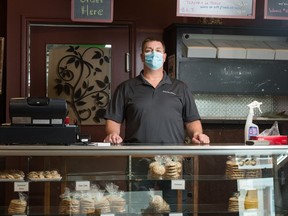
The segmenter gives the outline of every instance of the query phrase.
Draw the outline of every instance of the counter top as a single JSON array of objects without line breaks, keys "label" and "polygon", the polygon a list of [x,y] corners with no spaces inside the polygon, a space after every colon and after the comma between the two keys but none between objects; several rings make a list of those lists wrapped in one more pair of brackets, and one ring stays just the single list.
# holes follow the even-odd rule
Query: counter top
[{"label": "counter top", "polygon": [[[234,117],[227,118],[219,117],[220,118],[213,117],[215,118],[202,117],[201,122],[204,124],[234,124],[245,125],[247,117],[240,118]],[[254,117],[253,119],[253,123],[260,125],[271,124],[271,125],[276,121],[280,124],[288,124],[288,118],[274,118],[258,117]]]},{"label": "counter top", "polygon": [[225,144],[213,144],[202,146],[195,146],[182,144],[178,145],[153,145],[149,144],[143,145],[129,144],[129,146],[119,145],[115,146],[115,145],[105,147],[81,145],[43,145],[0,145],[0,156],[103,156],[120,156],[131,155],[135,156],[152,155],[162,155],[160,154],[189,156],[198,155],[233,155],[237,154],[239,155],[243,154],[258,155],[271,155],[288,154],[288,145],[251,146],[247,146],[237,143],[229,145]]}]

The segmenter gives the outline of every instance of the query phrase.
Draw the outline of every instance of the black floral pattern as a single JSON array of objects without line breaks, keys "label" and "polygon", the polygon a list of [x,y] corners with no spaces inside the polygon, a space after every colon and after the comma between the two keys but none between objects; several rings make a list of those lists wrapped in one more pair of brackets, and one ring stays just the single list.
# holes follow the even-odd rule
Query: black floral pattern
[{"label": "black floral pattern", "polygon": [[[69,45],[65,51],[66,55],[62,56],[57,65],[57,77],[54,81],[53,91],[57,96],[65,98],[70,109],[73,112],[78,124],[83,123],[89,119],[93,119],[94,124],[100,124],[103,119],[110,97],[110,71],[103,75],[103,66],[111,62],[110,56],[105,55],[104,48],[94,47],[85,47],[84,50],[82,46]],[[101,74],[101,76],[97,76]]]}]

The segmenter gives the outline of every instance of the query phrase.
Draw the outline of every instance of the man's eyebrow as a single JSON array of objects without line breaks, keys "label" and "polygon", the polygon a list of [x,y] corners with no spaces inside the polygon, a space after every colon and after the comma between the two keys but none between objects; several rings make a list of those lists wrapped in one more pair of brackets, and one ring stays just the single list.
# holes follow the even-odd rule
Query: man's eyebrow
[{"label": "man's eyebrow", "polygon": [[[155,50],[162,50],[164,49],[161,47],[156,47]],[[145,50],[151,49],[149,50],[154,50],[152,47],[146,47]]]}]

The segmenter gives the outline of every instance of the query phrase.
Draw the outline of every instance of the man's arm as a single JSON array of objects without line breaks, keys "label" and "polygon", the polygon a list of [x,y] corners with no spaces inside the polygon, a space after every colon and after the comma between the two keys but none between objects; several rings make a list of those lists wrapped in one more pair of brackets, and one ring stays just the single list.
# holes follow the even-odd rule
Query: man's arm
[{"label": "man's arm", "polygon": [[209,144],[210,142],[210,141],[209,137],[205,134],[203,134],[203,132],[202,125],[200,120],[198,120],[194,121],[185,123],[186,129],[188,135],[191,139],[193,144]]},{"label": "man's arm", "polygon": [[107,135],[105,139],[104,138],[104,142],[108,142],[118,144],[123,142],[123,140],[120,136],[120,132],[121,124],[112,120],[106,120],[106,125],[105,130]]}]

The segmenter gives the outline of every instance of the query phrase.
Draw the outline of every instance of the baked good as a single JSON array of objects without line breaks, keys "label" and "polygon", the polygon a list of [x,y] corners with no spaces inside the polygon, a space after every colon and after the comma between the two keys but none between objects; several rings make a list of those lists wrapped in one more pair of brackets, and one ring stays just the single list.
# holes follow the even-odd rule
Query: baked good
[{"label": "baked good", "polygon": [[235,162],[237,161],[229,160],[226,163],[226,168],[225,173],[227,178],[232,179],[240,179],[245,177],[245,170],[241,169],[238,168],[238,164]]},{"label": "baked good", "polygon": [[60,179],[61,177],[61,176],[57,170],[54,170],[50,171],[46,170],[44,171],[32,171],[28,173],[27,177],[30,179],[36,180],[39,179],[39,180],[48,179],[52,180],[55,179]]},{"label": "baked good", "polygon": [[115,195],[109,195],[108,197],[107,195],[108,202],[109,200],[110,208],[111,212],[116,213],[124,213],[126,210],[126,200],[122,197]]},{"label": "baked good", "polygon": [[150,213],[169,213],[170,211],[170,207],[168,203],[161,197],[163,196],[158,195],[154,195],[149,203],[149,207],[146,209],[152,212]]},{"label": "baked good", "polygon": [[80,212],[83,214],[87,214],[94,213],[95,209],[95,207],[94,200],[90,198],[84,198],[80,200]]},{"label": "baked good", "polygon": [[70,198],[65,198],[60,201],[59,210],[59,214],[79,214],[80,212],[80,201],[76,199]]},{"label": "baked good", "polygon": [[180,174],[182,171],[182,163],[178,161],[177,160],[176,165],[177,170]]},{"label": "baked good", "polygon": [[153,162],[149,165],[150,171],[152,175],[163,175],[165,173],[165,169],[164,165],[163,165],[158,162],[155,161]]},{"label": "baked good", "polygon": [[111,211],[110,208],[110,204],[107,198],[105,197],[101,198],[103,199],[95,200],[94,205],[95,209],[95,213],[103,214],[105,213],[109,213]]},{"label": "baked good", "polygon": [[[258,178],[262,176],[262,174],[261,169],[251,169],[252,166],[253,168],[256,164],[256,160],[254,159],[247,159],[239,160],[237,164],[236,160],[231,158],[230,159],[226,161],[226,168],[225,173],[227,178],[232,179],[252,178]],[[241,169],[238,168],[243,166],[245,166],[243,165],[248,166]]]},{"label": "baked good", "polygon": [[228,211],[233,212],[238,212],[239,210],[239,195],[238,193],[234,193],[229,199],[228,206]]},{"label": "baked good", "polygon": [[248,190],[245,198],[244,204],[244,208],[247,209],[257,209],[258,207],[258,199],[257,190]]},{"label": "baked good", "polygon": [[165,171],[165,166],[157,161],[155,161],[149,164],[149,173],[148,173],[150,178],[155,179],[161,179],[164,174],[166,170]]},{"label": "baked good", "polygon": [[244,206],[245,209],[257,209],[258,207],[258,200],[256,199],[245,199]]},{"label": "baked good", "polygon": [[170,161],[165,164],[165,170],[166,170],[165,174],[165,178],[170,179],[176,179],[180,177],[182,170],[182,164],[180,162]]},{"label": "baked good", "polygon": [[12,199],[10,202],[8,209],[8,213],[13,215],[14,214],[24,214],[26,210],[27,204],[28,203],[24,200],[18,199]]},{"label": "baked good", "polygon": [[19,180],[23,180],[25,176],[23,171],[14,169],[8,169],[10,170],[5,170],[0,172],[0,179]]}]

